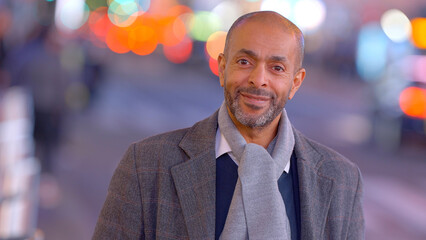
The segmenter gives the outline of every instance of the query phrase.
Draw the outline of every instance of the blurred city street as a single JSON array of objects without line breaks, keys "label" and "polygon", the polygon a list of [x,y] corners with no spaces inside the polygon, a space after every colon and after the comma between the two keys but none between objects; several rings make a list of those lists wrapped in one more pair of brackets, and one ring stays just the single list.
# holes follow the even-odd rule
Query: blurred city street
[{"label": "blurred city street", "polygon": [[363,200],[367,240],[426,240],[426,0],[335,1],[331,0],[214,0],[206,1],[182,0],[0,0],[0,239],[60,240],[91,239],[113,173],[129,145],[150,136],[172,130],[189,127],[212,114],[223,103],[223,90],[219,85],[217,56],[222,52],[230,26],[242,14],[254,11],[275,11],[292,21],[304,33],[304,63],[307,73],[304,83],[293,99],[287,103],[286,110],[293,125],[308,137],[336,150],[358,165],[363,176],[364,186]]},{"label": "blurred city street", "polygon": [[[39,215],[39,228],[45,232],[47,239],[87,239],[91,238],[98,215],[105,198],[110,178],[122,155],[130,143],[164,131],[191,126],[195,122],[206,117],[218,108],[223,99],[222,91],[215,76],[203,65],[190,70],[181,66],[168,63],[160,56],[152,56],[148,59],[134,56],[113,56],[107,67],[109,77],[101,87],[98,98],[89,109],[82,113],[75,114],[68,119],[65,139],[56,156],[54,172],[60,187],[60,200],[51,208],[41,208]],[[370,107],[368,103],[369,94],[366,85],[358,81],[326,72],[312,64],[307,66],[308,77],[294,100],[288,103],[287,107],[292,123],[306,135],[337,150],[359,165],[363,174],[365,187],[364,201],[367,232],[366,239],[402,239],[421,240],[426,238],[426,149],[423,142],[413,142],[402,146],[400,150],[391,152],[379,149],[357,138],[347,137],[357,135],[352,131],[359,131],[359,119],[368,119]]]}]

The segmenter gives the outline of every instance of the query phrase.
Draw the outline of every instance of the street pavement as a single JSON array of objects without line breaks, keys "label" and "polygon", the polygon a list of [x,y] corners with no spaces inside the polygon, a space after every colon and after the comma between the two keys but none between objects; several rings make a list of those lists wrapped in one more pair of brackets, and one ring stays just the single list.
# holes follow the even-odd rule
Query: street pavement
[{"label": "street pavement", "polygon": [[[126,149],[131,143],[152,135],[173,129],[187,127],[208,116],[219,107],[224,97],[216,76],[210,73],[206,62],[196,59],[187,64],[179,65],[167,63],[163,57],[155,55],[146,58],[129,55],[115,55],[106,66],[108,77],[100,87],[98,96],[89,108],[81,112],[70,113],[67,119],[64,139],[56,154],[54,169],[54,175],[59,186],[60,199],[53,206],[40,208],[38,226],[45,234],[47,240],[90,239],[100,210],[105,199],[108,185],[114,170]],[[330,73],[315,65],[308,65],[307,70],[307,78],[294,99],[286,106],[291,122],[307,136],[335,149],[356,163],[360,167],[364,181],[364,211],[366,219],[366,239],[380,239],[397,240],[401,239],[422,240],[426,239],[426,149],[424,142],[411,142],[394,151],[379,149],[370,143],[372,128],[369,118],[371,108],[369,87],[356,78]]]}]

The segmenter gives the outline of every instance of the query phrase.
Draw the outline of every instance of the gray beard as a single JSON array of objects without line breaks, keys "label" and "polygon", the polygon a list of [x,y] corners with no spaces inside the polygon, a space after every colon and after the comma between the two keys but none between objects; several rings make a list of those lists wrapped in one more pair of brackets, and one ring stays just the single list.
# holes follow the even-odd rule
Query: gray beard
[{"label": "gray beard", "polygon": [[[279,102],[276,95],[266,90],[251,87],[247,88],[241,88],[237,89],[237,92],[244,92],[258,95],[271,97],[271,103],[268,109],[259,117],[255,116],[251,116],[244,113],[239,104],[239,100],[240,94],[238,94],[233,98],[230,92],[225,88],[224,95],[225,93],[225,102],[230,111],[240,123],[250,128],[262,128],[269,125],[277,116],[281,114],[286,102],[285,98]],[[251,107],[255,109],[257,107],[253,106]]]}]

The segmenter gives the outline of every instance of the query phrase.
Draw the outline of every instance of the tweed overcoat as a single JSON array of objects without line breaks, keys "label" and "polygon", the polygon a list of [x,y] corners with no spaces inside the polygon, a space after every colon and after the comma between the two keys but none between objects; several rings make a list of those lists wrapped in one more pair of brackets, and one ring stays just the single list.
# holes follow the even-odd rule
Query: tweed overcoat
[{"label": "tweed overcoat", "polygon": [[[92,239],[191,239],[196,240],[215,239],[215,185],[216,175],[215,138],[217,125],[217,112],[208,118],[188,128],[162,134],[148,138],[130,146],[115,171],[109,186],[107,197],[101,212]],[[295,136],[295,151],[299,181],[300,215],[301,240],[339,239],[364,239],[364,219],[361,201],[362,191],[361,175],[357,166],[336,152],[305,137],[297,130],[293,129]]]}]

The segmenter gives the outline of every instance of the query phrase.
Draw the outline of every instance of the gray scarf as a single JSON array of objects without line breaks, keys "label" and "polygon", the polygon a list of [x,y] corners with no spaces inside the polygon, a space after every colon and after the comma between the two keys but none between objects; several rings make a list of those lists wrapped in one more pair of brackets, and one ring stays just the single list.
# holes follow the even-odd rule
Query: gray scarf
[{"label": "gray scarf", "polygon": [[271,239],[291,240],[291,231],[284,203],[278,187],[278,180],[290,159],[294,146],[294,137],[291,125],[284,108],[283,110],[278,129],[276,143],[271,156],[266,149],[259,145],[251,143],[247,144],[245,140],[233,123],[228,113],[225,103],[223,103],[219,111],[218,120],[219,128],[227,141],[238,164],[238,178],[228,214],[223,231],[220,237],[221,240]]}]

